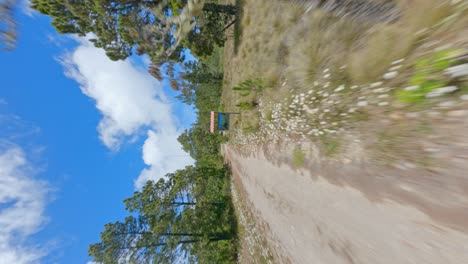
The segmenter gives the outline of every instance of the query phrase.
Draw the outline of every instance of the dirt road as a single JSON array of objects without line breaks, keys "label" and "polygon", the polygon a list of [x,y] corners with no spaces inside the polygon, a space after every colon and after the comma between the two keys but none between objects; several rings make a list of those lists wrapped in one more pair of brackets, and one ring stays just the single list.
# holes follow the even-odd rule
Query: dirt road
[{"label": "dirt road", "polygon": [[279,262],[336,264],[343,263],[393,263],[468,263],[468,201],[467,176],[439,175],[439,180],[423,173],[418,179],[406,177],[417,175],[412,169],[390,171],[378,170],[354,161],[337,164],[328,164],[312,161],[304,170],[295,170],[286,162],[274,164],[268,160],[281,160],[282,153],[287,152],[285,146],[278,145],[255,149],[241,149],[228,146],[223,147],[225,158],[231,165],[233,174],[240,182],[247,198],[252,204],[260,219],[269,227],[272,246],[288,259]]}]

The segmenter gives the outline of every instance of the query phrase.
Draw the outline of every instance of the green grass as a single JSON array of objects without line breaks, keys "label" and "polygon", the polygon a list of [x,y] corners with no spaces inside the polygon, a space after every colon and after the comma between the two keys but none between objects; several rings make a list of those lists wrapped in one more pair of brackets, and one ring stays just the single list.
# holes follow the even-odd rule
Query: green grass
[{"label": "green grass", "polygon": [[300,147],[296,147],[293,152],[293,161],[296,168],[299,168],[303,166],[304,164],[305,158],[305,154]]},{"label": "green grass", "polygon": [[264,82],[260,79],[249,79],[244,81],[243,81],[232,88],[233,90],[238,91],[239,91],[239,93],[247,91],[261,92],[264,88],[265,87]]},{"label": "green grass", "polygon": [[339,150],[340,146],[340,144],[337,138],[336,138],[329,136],[328,136],[323,135],[319,138],[323,148],[324,154],[329,157],[331,157],[337,154]]},{"label": "green grass", "polygon": [[435,89],[442,87],[447,84],[446,83],[446,82],[434,80],[428,80],[420,84],[418,89],[409,91],[403,90],[402,90],[397,93],[398,97],[401,102],[416,104],[420,104],[425,102],[426,100],[425,95]]},{"label": "green grass", "polygon": [[415,72],[408,82],[408,86],[418,86],[418,88],[413,90],[407,91],[402,89],[397,92],[397,97],[399,101],[412,104],[421,104],[426,102],[426,94],[427,94],[436,89],[447,85],[449,81],[447,77],[443,75],[443,71],[453,65],[450,59],[457,50],[447,49],[435,53],[428,57],[419,60],[414,63]]},{"label": "green grass", "polygon": [[240,108],[242,110],[249,110],[253,109],[256,105],[256,103],[254,102],[247,102],[243,101],[245,102],[239,102],[236,106]]}]

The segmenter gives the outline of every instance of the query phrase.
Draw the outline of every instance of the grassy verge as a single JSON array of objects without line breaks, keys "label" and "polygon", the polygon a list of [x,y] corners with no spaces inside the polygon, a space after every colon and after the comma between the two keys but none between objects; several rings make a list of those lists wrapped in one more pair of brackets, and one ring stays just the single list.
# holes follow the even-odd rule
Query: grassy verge
[{"label": "grassy verge", "polygon": [[[242,0],[242,19],[238,24],[240,40],[228,40],[226,44],[222,101],[227,111],[242,111],[241,119],[236,122],[238,138],[249,140],[240,140],[238,144],[261,144],[287,137],[293,140],[316,140],[322,148],[322,153],[327,157],[339,156],[340,152],[346,150],[346,140],[341,140],[342,133],[361,133],[373,138],[385,128],[369,125],[380,120],[384,120],[391,111],[402,112],[427,111],[444,100],[468,93],[466,79],[454,79],[447,76],[446,71],[455,65],[466,63],[466,59],[454,62],[454,57],[466,55],[466,38],[462,33],[468,20],[468,4],[460,2],[456,4],[442,0],[402,0],[394,1],[401,12],[399,19],[390,23],[367,22],[349,17],[339,17],[317,10],[306,13],[302,7],[289,4],[285,1]],[[261,79],[265,86],[258,92],[246,91],[240,92],[233,89],[247,80]],[[445,86],[457,86],[455,90],[434,99],[429,97]],[[365,131],[360,128],[369,126],[373,128]]]}]

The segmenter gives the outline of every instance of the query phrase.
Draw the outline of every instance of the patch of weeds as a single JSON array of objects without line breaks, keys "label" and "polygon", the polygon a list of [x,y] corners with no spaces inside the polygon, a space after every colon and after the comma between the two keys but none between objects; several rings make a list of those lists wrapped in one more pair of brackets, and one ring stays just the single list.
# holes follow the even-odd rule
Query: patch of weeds
[{"label": "patch of weeds", "polygon": [[264,86],[265,86],[263,81],[260,79],[248,79],[238,84],[232,88],[233,90],[238,91],[251,91],[258,92],[262,90],[263,90]]},{"label": "patch of weeds", "polygon": [[422,83],[418,84],[419,88],[410,91],[402,90],[397,93],[399,100],[406,103],[420,104],[425,102],[426,98],[424,96],[435,89],[445,86],[447,82],[435,80],[427,80]]},{"label": "patch of weeds", "polygon": [[323,147],[324,154],[329,157],[336,155],[338,153],[340,145],[338,139],[335,138],[330,136],[323,135],[319,137]]},{"label": "patch of weeds", "polygon": [[404,90],[402,89],[397,92],[397,97],[399,101],[414,104],[423,104],[426,100],[426,94],[427,94],[436,89],[447,85],[450,81],[441,73],[452,65],[451,58],[456,50],[449,49],[440,51],[433,54],[428,58],[424,58],[417,61],[414,65],[416,72],[410,79],[408,83],[410,86],[414,86],[417,88],[410,90]]},{"label": "patch of weeds", "polygon": [[305,158],[305,154],[300,147],[296,147],[293,152],[293,161],[296,168],[302,167],[304,164]]},{"label": "patch of weeds", "polygon": [[236,105],[236,106],[240,108],[242,110],[249,110],[253,108],[257,105],[255,102],[241,102]]}]

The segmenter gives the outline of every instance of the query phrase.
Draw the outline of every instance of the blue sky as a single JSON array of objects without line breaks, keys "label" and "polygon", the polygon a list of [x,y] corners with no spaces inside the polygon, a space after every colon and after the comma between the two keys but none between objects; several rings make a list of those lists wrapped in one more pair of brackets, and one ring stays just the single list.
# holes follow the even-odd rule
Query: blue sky
[{"label": "blue sky", "polygon": [[194,110],[178,102],[173,91],[164,83],[160,83],[147,74],[144,59],[133,57],[123,62],[110,62],[101,50],[95,48],[84,39],[56,34],[47,17],[37,14],[30,16],[18,13],[20,37],[14,52],[0,52],[0,263],[52,263],[83,264],[88,263],[87,248],[90,243],[97,242],[104,223],[122,219],[125,214],[122,200],[130,195],[147,180],[155,179],[193,162],[181,149],[176,139],[178,134],[195,120]]}]

